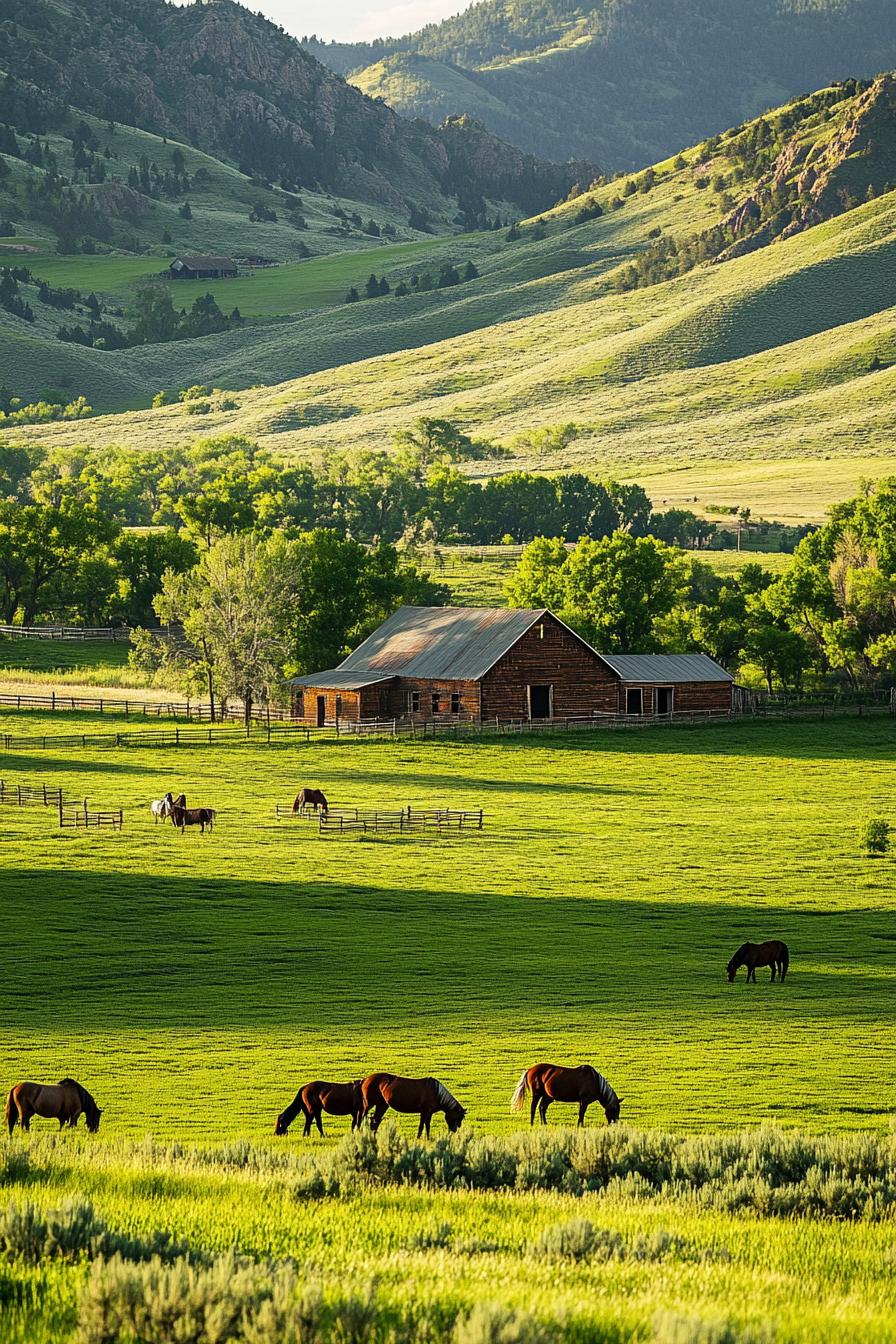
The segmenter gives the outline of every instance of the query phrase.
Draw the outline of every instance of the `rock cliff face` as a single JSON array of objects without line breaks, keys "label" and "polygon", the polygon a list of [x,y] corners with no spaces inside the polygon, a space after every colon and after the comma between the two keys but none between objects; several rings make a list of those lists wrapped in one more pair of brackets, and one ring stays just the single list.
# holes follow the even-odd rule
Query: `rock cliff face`
[{"label": "rock cliff face", "polygon": [[[467,130],[460,124],[444,129],[405,120],[324,68],[281,29],[229,0],[178,6],[159,0],[5,0],[0,33],[15,54],[15,79],[79,109],[168,135],[237,161],[249,170],[309,187],[316,185],[350,196],[397,205],[455,195],[459,181],[465,191],[514,202],[521,210],[546,208],[584,173],[596,174],[595,166],[551,165],[509,148],[479,128]],[[5,114],[0,100],[0,120],[16,120]]]},{"label": "rock cliff face", "polygon": [[784,145],[769,171],[760,178],[751,194],[731,211],[723,222],[735,241],[715,258],[720,262],[759,248],[776,238],[786,238],[833,217],[858,204],[896,186],[896,75],[890,73],[880,77],[854,99],[849,115],[836,133],[811,140],[794,137]]}]

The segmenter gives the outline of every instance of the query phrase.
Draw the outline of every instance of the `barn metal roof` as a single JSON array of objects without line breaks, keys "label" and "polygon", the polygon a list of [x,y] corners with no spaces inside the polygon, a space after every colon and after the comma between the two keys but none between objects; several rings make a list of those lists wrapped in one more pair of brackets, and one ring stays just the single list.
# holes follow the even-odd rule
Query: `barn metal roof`
[{"label": "barn metal roof", "polygon": [[179,254],[171,264],[175,266],[178,262],[192,269],[201,268],[216,269],[231,268],[236,269],[236,263],[232,258],[221,255],[189,254]]},{"label": "barn metal roof", "polygon": [[537,622],[547,614],[546,609],[506,609],[403,606],[396,611],[339,666],[345,672],[375,671],[422,679],[478,680]]},{"label": "barn metal roof", "polygon": [[615,654],[599,654],[604,662],[625,682],[673,683],[696,682],[731,682],[734,678],[709,656],[702,653],[669,655],[659,654]]},{"label": "barn metal roof", "polygon": [[356,690],[394,679],[393,674],[372,672],[350,672],[337,668],[291,679],[286,684],[298,688],[316,688],[342,690]]}]

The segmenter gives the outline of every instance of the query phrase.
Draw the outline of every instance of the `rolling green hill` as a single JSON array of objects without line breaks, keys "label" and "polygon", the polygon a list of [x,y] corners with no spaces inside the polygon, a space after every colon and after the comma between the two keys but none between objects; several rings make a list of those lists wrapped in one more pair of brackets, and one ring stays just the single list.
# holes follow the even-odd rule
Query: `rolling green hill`
[{"label": "rolling green hill", "polygon": [[[748,505],[763,516],[802,521],[817,519],[829,503],[854,491],[860,479],[889,470],[894,423],[896,195],[879,176],[890,146],[883,132],[893,102],[890,79],[865,92],[831,89],[624,182],[607,183],[524,225],[515,240],[502,230],[421,244],[476,264],[480,277],[450,289],[301,311],[300,281],[334,263],[310,261],[284,273],[283,300],[296,311],[210,338],[110,353],[66,346],[71,385],[108,404],[146,404],[155,389],[204,382],[236,391],[228,409],[219,401],[202,417],[179,405],[68,424],[16,429],[17,439],[50,443],[127,442],[146,449],[229,432],[250,434],[291,457],[313,457],[324,449],[388,446],[392,432],[419,415],[445,416],[510,448],[515,466],[549,471],[573,466],[638,479],[666,503]],[[673,259],[686,270],[661,284],[628,273],[669,238],[682,241]],[[51,343],[35,334],[7,345],[19,373],[45,369]],[[421,264],[415,243],[380,251],[393,283]],[[686,242],[719,236],[728,259],[682,263]],[[214,284],[223,307],[268,278]],[[813,187],[788,205],[791,180],[816,163]],[[858,206],[842,188],[847,179],[858,196],[866,182],[874,198]],[[80,267],[88,258],[61,259],[55,265]],[[363,279],[370,258],[360,253],[356,260]],[[740,207],[759,202],[748,220]],[[873,128],[873,144],[858,132]],[[344,253],[339,266],[357,264]]]},{"label": "rolling green hill", "polygon": [[306,49],[366,91],[404,113],[440,122],[444,117],[469,112],[510,142],[551,158],[588,157],[616,170],[636,168],[830,80],[875,74],[896,64],[896,42],[888,0],[606,0],[483,0],[458,15],[404,37],[363,44],[326,43],[305,38]]}]

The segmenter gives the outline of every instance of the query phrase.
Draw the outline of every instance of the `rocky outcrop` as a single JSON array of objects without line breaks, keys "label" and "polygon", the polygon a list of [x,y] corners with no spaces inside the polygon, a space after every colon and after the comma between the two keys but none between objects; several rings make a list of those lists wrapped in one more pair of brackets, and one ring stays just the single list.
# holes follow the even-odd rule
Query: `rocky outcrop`
[{"label": "rocky outcrop", "polygon": [[891,189],[896,185],[896,75],[886,74],[855,96],[851,109],[839,130],[833,135],[822,133],[813,141],[795,137],[785,144],[771,168],[757,183],[752,193],[729,212],[722,224],[733,236],[735,241],[715,258],[718,263],[758,248],[778,238],[784,239],[833,217],[875,195]]}]

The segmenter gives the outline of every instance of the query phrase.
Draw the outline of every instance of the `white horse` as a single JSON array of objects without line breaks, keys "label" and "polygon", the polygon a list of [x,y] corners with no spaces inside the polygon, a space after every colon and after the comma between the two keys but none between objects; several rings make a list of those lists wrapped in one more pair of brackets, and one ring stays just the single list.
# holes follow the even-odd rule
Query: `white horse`
[{"label": "white horse", "polygon": [[161,799],[151,801],[151,811],[156,824],[161,819],[165,819],[170,816],[173,803],[173,795],[169,792]]}]

